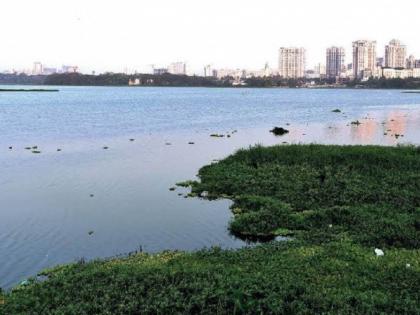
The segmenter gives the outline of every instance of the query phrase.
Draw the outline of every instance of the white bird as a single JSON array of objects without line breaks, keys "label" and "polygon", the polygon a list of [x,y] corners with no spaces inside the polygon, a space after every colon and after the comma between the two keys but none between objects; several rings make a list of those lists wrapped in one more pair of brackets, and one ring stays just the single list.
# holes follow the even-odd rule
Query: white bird
[{"label": "white bird", "polygon": [[378,256],[384,256],[384,254],[383,250],[377,248],[376,247],[374,251],[377,257]]}]

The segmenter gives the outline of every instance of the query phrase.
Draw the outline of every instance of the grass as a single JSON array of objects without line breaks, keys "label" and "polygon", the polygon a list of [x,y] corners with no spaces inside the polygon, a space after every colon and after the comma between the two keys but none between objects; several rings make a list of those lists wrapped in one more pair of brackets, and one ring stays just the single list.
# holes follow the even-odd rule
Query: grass
[{"label": "grass", "polygon": [[341,233],[348,233],[359,243],[367,245],[388,245],[411,248],[417,248],[420,244],[420,149],[415,147],[341,146],[303,145],[291,145],[266,148],[257,146],[248,150],[242,150],[220,162],[202,168],[199,173],[201,181],[192,183],[192,192],[198,194],[204,191],[208,192],[210,198],[227,196],[234,201],[232,208],[235,216],[230,225],[231,231],[238,236],[276,236],[276,230],[283,228],[312,236],[316,232],[329,238]]},{"label": "grass", "polygon": [[[199,172],[200,181],[180,183],[192,186],[192,194],[197,196],[205,192],[209,199],[227,197],[233,200],[232,210],[234,217],[230,224],[231,231],[240,236],[254,238],[282,235],[290,237],[288,241],[272,242],[237,250],[206,249],[194,252],[165,252],[153,255],[138,253],[122,258],[76,263],[57,267],[43,272],[47,280],[30,279],[27,284],[0,294],[0,314],[342,314],[419,314],[420,252],[420,149],[415,147],[385,147],[294,145],[265,148],[255,147],[240,151],[219,162],[203,167]],[[386,253],[379,258],[374,251],[377,247]]]}]

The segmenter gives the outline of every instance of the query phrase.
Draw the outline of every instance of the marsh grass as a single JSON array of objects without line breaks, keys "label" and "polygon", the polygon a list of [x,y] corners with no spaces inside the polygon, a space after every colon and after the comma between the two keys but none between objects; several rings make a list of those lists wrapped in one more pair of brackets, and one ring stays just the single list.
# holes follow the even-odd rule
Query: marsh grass
[{"label": "marsh grass", "polygon": [[232,206],[235,217],[230,223],[230,231],[239,237],[256,236],[276,236],[279,229],[310,233],[314,231],[321,232],[330,237],[340,233],[348,233],[356,241],[366,245],[394,246],[412,248],[418,248],[420,243],[420,148],[410,147],[345,146],[296,145],[265,148],[260,146],[240,151],[224,160],[202,168],[199,173],[200,182],[192,182],[192,191],[198,194],[205,190],[212,196],[228,195],[234,202]]},{"label": "marsh grass", "polygon": [[[205,191],[209,199],[225,197],[232,199],[234,218],[230,224],[231,232],[252,238],[279,235],[291,237],[288,241],[272,242],[237,250],[206,249],[194,252],[164,252],[154,255],[139,253],[126,257],[65,265],[41,272],[47,280],[30,279],[25,286],[19,286],[10,292],[0,294],[0,314],[420,314],[420,251],[419,247],[420,215],[420,149],[415,147],[400,147],[396,148],[351,146],[285,145],[267,148],[257,147],[239,151],[226,159],[202,168],[199,172],[200,182],[188,181],[177,185],[192,187],[191,196],[201,196]],[[384,256],[376,257],[375,248],[382,248]]]}]

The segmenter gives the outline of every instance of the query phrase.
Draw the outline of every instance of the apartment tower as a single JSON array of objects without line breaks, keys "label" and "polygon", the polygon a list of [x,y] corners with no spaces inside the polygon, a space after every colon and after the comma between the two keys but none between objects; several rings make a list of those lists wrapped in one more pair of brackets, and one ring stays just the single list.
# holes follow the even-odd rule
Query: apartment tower
[{"label": "apartment tower", "polygon": [[360,79],[375,76],[376,68],[376,41],[360,40],[353,42],[353,72],[354,78]]},{"label": "apartment tower", "polygon": [[406,46],[401,44],[400,40],[392,39],[389,44],[385,46],[385,67],[390,68],[405,68],[406,66]]},{"label": "apartment tower", "polygon": [[340,47],[329,47],[331,48],[327,48],[326,55],[326,74],[328,78],[334,78],[339,77],[341,73],[345,72],[346,67],[345,64],[345,52],[344,48]]},{"label": "apartment tower", "polygon": [[306,61],[305,56],[306,52],[304,48],[288,47],[289,48],[283,47],[279,49],[279,75],[284,78],[294,78],[292,79],[303,78],[305,75],[305,63]]}]

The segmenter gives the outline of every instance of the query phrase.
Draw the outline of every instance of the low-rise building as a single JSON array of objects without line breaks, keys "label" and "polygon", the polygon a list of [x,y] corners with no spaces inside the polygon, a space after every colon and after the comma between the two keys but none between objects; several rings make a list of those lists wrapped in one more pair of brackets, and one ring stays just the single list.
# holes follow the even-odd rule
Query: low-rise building
[{"label": "low-rise building", "polygon": [[381,72],[382,72],[381,76],[386,79],[393,79],[400,78],[398,79],[416,78],[420,78],[420,68],[406,69],[385,68],[382,68]]}]

